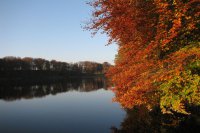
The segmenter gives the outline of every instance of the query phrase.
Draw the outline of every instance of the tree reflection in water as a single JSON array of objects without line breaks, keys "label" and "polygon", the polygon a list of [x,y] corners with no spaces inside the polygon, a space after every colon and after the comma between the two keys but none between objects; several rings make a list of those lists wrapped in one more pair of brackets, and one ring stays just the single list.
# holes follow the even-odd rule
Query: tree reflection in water
[{"label": "tree reflection in water", "polygon": [[21,84],[12,83],[6,82],[8,83],[0,83],[0,99],[7,101],[10,101],[22,99],[28,99],[37,98],[43,97],[47,95],[55,95],[58,93],[66,92],[71,91],[89,92],[92,91],[104,88],[105,90],[106,88],[106,83],[105,78],[97,77],[99,78],[83,78],[85,79],[74,78],[66,80],[60,81],[56,81],[52,82],[52,81],[34,83],[34,81],[32,82],[29,81],[29,83],[19,83]]},{"label": "tree reflection in water", "polygon": [[[189,116],[173,115],[175,116],[169,115],[163,115],[158,109],[154,109],[151,113],[147,108],[140,106],[142,107],[137,107],[132,110],[126,110],[126,116],[121,124],[120,128],[115,127],[111,127],[111,132],[114,133],[161,133],[188,132],[192,133],[199,132],[200,126],[200,109],[198,108],[194,109],[193,115]],[[105,90],[107,87],[107,81],[103,78],[89,78],[79,79],[75,78],[61,81],[37,82],[39,83],[32,82],[16,83],[10,82],[4,83],[0,82],[0,100],[11,101],[24,99],[40,98],[49,95],[56,95],[56,94],[70,91],[89,92],[104,88]]]},{"label": "tree reflection in water", "polygon": [[147,108],[143,107],[137,107],[131,110],[126,110],[127,113],[126,116],[121,124],[120,129],[119,129],[115,127],[111,127],[111,132],[114,133],[180,133],[199,133],[200,127],[200,109],[198,108],[193,109],[194,113],[190,116],[185,116],[177,114],[175,115],[164,115],[157,109],[151,112],[149,112]]}]

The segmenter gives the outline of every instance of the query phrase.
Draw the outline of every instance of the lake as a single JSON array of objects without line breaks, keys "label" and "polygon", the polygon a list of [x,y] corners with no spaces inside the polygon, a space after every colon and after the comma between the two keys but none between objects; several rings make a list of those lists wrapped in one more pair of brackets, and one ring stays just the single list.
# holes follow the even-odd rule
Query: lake
[{"label": "lake", "polygon": [[73,79],[65,81],[52,83],[41,84],[33,84],[27,83],[10,85],[10,84],[1,85],[0,92],[0,132],[3,133],[103,133],[110,132],[112,127],[119,127],[121,122],[125,116],[125,111],[120,108],[119,104],[111,102],[114,95],[111,91],[106,88],[106,84],[105,79],[99,78],[87,78],[85,79]]},{"label": "lake", "polygon": [[29,81],[0,83],[0,133],[153,133],[166,133],[187,132],[198,133],[200,129],[200,111],[198,107],[195,114],[190,116],[185,116],[177,115],[179,116],[163,115],[157,110],[149,112],[146,107],[138,107],[132,110],[122,109],[118,103],[113,103],[112,99],[114,96],[113,92],[109,90],[106,80],[103,78],[75,78],[61,81],[42,81],[37,83]]}]

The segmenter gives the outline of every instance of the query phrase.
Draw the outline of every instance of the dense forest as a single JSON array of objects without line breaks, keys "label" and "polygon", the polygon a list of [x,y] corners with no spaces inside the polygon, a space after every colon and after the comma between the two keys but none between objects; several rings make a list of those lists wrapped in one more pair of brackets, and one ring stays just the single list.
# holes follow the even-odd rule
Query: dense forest
[{"label": "dense forest", "polygon": [[0,79],[4,79],[7,78],[7,79],[16,78],[36,78],[40,77],[41,79],[42,77],[51,78],[65,77],[76,76],[81,76],[85,75],[86,76],[103,75],[111,65],[107,62],[102,63],[102,64],[94,62],[87,61],[75,63],[71,63],[61,62],[55,60],[49,61],[44,59],[38,58],[33,58],[27,57],[23,58],[15,57],[8,56],[0,59]]},{"label": "dense forest", "polygon": [[173,114],[176,113],[189,114],[190,112],[189,106],[200,106],[200,23],[200,0],[94,0],[94,1],[87,3],[93,7],[92,17],[85,28],[89,30],[94,30],[93,34],[101,31],[109,36],[109,44],[115,42],[119,47],[115,62],[115,66],[111,68],[108,74],[115,86],[115,101],[119,102],[123,107],[131,109],[135,106],[140,106],[144,105],[151,110],[158,106],[163,113]]}]

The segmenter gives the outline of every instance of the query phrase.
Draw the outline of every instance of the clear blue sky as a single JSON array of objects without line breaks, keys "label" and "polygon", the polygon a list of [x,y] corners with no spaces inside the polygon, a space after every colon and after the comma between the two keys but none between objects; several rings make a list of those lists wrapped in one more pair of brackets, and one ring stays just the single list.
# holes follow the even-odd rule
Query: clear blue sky
[{"label": "clear blue sky", "polygon": [[0,0],[0,57],[9,56],[43,58],[50,60],[55,59],[59,61],[73,62],[89,60],[90,61],[102,62],[106,61],[112,63],[114,59],[117,49],[116,45],[105,46],[107,43],[108,38],[104,35],[99,34],[92,38],[90,31],[83,31],[80,25],[84,25],[84,21],[87,21],[90,17],[91,11],[91,7],[85,4],[87,2],[84,0]]}]

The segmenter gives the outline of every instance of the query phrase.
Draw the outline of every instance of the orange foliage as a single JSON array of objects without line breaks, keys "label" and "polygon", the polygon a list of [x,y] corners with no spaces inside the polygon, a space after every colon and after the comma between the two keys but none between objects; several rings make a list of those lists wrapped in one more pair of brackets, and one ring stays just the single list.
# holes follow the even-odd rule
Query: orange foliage
[{"label": "orange foliage", "polygon": [[[109,44],[113,41],[119,45],[119,51],[115,62],[115,66],[110,69],[107,76],[111,77],[112,81],[115,85],[114,91],[116,95],[115,100],[121,103],[123,107],[131,108],[136,105],[145,104],[157,104],[156,98],[159,94],[155,93],[158,91],[158,85],[156,83],[164,82],[170,79],[174,76],[180,74],[184,69],[186,61],[189,57],[193,57],[196,59],[200,59],[199,36],[199,20],[200,12],[199,8],[200,0],[96,0],[88,4],[94,7],[93,17],[87,28],[87,29],[95,30],[94,34],[100,29],[110,37]],[[197,46],[189,48],[194,42]]]}]

